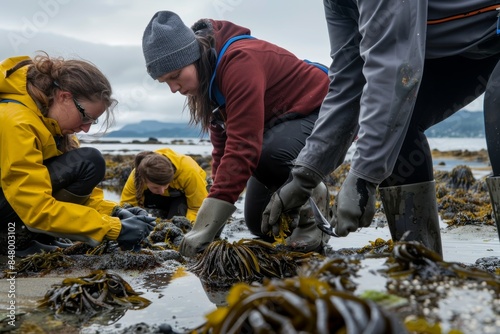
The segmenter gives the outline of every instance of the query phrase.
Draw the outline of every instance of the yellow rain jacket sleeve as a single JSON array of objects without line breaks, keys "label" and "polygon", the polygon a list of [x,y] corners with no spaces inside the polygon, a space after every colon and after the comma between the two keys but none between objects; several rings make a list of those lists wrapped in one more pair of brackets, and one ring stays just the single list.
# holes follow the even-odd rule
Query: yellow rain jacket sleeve
[{"label": "yellow rain jacket sleeve", "polygon": [[104,238],[115,240],[119,235],[121,228],[120,219],[108,215],[116,204],[105,200],[101,189],[95,189],[87,202],[83,205],[57,201],[52,195],[52,187],[49,173],[43,162],[47,159],[63,154],[57,148],[55,137],[62,135],[58,123],[54,120],[43,116],[41,112],[26,90],[26,82],[27,66],[22,67],[6,78],[5,74],[18,62],[29,59],[29,57],[18,57],[5,60],[0,64],[0,99],[12,99],[23,103],[0,103],[0,184],[6,199],[28,229],[35,232],[82,241],[94,246],[99,244]]},{"label": "yellow rain jacket sleeve", "polygon": [[[178,153],[169,148],[164,148],[154,151],[163,155],[171,161],[176,170],[173,181],[170,183],[169,188],[177,189],[185,194],[187,201],[187,209],[186,218],[194,222],[199,209],[203,201],[207,196],[207,186],[206,173],[198,164],[194,159],[189,156]],[[128,203],[132,205],[137,205],[137,201],[135,195],[136,191],[134,183],[135,168],[129,176],[121,195],[121,205]],[[168,188],[162,196],[169,196]],[[143,191],[147,190],[144,187]]]}]

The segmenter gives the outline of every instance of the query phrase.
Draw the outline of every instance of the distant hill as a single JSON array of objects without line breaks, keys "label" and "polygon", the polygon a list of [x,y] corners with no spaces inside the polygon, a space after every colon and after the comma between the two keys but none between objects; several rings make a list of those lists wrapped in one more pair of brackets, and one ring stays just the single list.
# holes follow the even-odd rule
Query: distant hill
[{"label": "distant hill", "polygon": [[118,130],[110,132],[105,136],[110,138],[123,137],[134,137],[145,138],[154,137],[159,138],[163,137],[176,138],[189,138],[194,137],[198,138],[202,137],[200,127],[195,127],[185,123],[169,123],[150,120],[145,120],[138,123],[129,124]]},{"label": "distant hill", "polygon": [[437,124],[426,130],[425,134],[429,137],[439,138],[440,137],[485,137],[484,120],[484,112],[472,112],[465,110],[460,110],[460,111],[451,116],[440,123]]},{"label": "distant hill", "polygon": [[[123,137],[149,138],[150,137],[163,138],[167,137],[172,138],[201,138],[201,128],[188,125],[187,123],[174,123],[162,122],[151,120],[145,120],[138,123],[129,124],[118,130],[110,132],[105,136],[110,138]],[[428,137],[485,137],[484,126],[484,116],[483,112],[472,112],[465,110],[461,110],[440,123],[433,126],[425,132]]]}]

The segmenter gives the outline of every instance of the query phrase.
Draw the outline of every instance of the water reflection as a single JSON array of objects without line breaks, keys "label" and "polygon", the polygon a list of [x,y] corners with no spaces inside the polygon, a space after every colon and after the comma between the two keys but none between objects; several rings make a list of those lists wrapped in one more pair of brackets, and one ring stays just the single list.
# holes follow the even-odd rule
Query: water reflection
[{"label": "water reflection", "polygon": [[102,188],[104,194],[104,198],[107,200],[108,200],[119,203],[120,201],[121,193],[121,189],[120,189],[117,187],[112,187],[106,186]]},{"label": "water reflection", "polygon": [[143,292],[142,296],[148,299],[152,302],[146,309],[140,310],[130,310],[118,321],[111,326],[105,326],[96,324],[81,330],[82,334],[112,333],[117,328],[124,328],[142,322],[149,324],[168,324],[176,331],[184,332],[184,331],[201,326],[205,321],[205,315],[217,308],[214,304],[208,297],[198,277],[186,271],[181,267],[173,273],[148,273],[140,276],[140,281],[133,284],[137,291]]}]

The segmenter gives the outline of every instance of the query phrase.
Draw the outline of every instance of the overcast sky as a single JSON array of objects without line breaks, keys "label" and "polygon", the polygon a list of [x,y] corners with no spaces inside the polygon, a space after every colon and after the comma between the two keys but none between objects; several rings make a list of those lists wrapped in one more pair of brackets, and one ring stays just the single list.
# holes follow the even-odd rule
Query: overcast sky
[{"label": "overcast sky", "polygon": [[[17,0],[3,6],[0,24],[0,59],[18,55],[34,56],[37,50],[44,50],[52,56],[62,56],[66,58],[82,58],[96,64],[111,82],[119,104],[115,112],[117,129],[126,124],[151,119],[168,122],[187,122],[189,118],[188,111],[182,109],[186,98],[179,94],[172,94],[167,85],[154,82],[146,72],[141,43],[143,31],[153,15],[160,10],[170,10],[178,13],[188,27],[201,18],[208,18],[228,20],[251,29],[253,36],[270,41],[287,49],[299,57],[330,64],[329,45],[322,0],[166,0],[84,0]],[[482,110],[481,102],[477,101],[467,109]]]}]

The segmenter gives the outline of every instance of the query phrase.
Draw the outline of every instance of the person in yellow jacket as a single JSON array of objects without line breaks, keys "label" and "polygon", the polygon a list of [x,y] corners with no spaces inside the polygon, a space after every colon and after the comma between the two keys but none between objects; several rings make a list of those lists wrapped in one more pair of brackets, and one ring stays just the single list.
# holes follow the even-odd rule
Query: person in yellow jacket
[{"label": "person in yellow jacket", "polygon": [[97,67],[86,61],[50,57],[42,52],[33,58],[22,56],[5,59],[0,64],[0,218],[1,253],[22,256],[47,248],[52,249],[58,245],[50,242],[58,238],[82,241],[95,247],[105,239],[117,240],[122,248],[131,249],[143,239],[154,227],[153,218],[119,208],[117,203],[105,200],[101,189],[95,188],[105,175],[105,162],[100,152],[94,148],[79,148],[75,133],[88,132],[92,124],[102,121],[107,128],[112,120],[114,106],[117,102],[111,97],[112,91],[109,81]]},{"label": "person in yellow jacket", "polygon": [[207,194],[207,184],[206,173],[193,158],[176,152],[169,148],[164,148],[153,151],[147,151],[137,154],[134,163],[134,167],[122,191],[120,204],[125,207],[125,203],[132,205],[152,209],[158,209],[162,218],[170,219],[174,216],[184,216],[191,221],[195,220],[199,209]]}]

